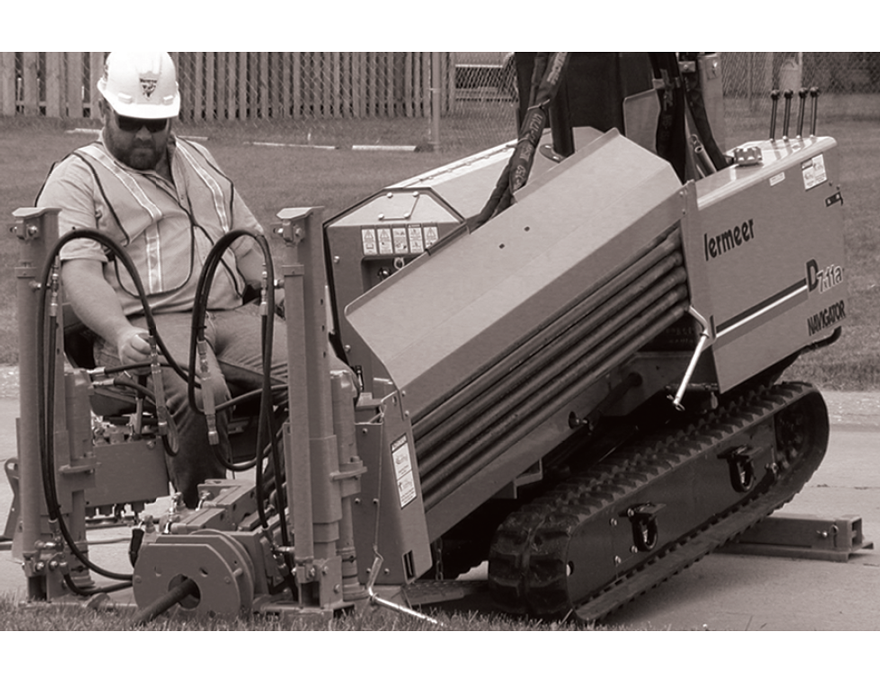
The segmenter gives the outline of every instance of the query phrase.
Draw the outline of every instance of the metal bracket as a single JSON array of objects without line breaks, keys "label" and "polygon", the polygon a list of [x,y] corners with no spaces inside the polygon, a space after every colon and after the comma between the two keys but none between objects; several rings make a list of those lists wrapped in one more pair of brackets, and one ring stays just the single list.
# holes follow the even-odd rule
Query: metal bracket
[{"label": "metal bracket", "polygon": [[728,450],[719,456],[726,460],[729,465],[731,484],[735,491],[739,493],[748,493],[756,483],[755,464],[755,458],[761,450],[744,446],[740,446]]},{"label": "metal bracket", "polygon": [[765,519],[716,552],[731,554],[746,554],[844,562],[860,549],[873,549],[873,543],[863,541],[862,519],[857,516],[844,516],[833,519],[804,515],[777,514]]},{"label": "metal bracket", "polygon": [[664,508],[665,504],[644,503],[628,507],[620,516],[628,518],[631,524],[633,539],[633,551],[648,552],[654,549],[659,541],[659,530],[656,518],[657,513]]}]

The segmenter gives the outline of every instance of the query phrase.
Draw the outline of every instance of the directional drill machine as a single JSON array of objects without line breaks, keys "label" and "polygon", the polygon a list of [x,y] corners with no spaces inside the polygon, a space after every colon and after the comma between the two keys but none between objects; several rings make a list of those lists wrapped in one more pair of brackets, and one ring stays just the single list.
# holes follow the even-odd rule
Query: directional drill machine
[{"label": "directional drill machine", "polygon": [[[843,209],[836,142],[816,134],[816,91],[799,93],[796,133],[789,134],[794,95],[785,93],[781,136],[776,135],[776,98],[769,137],[722,151],[720,59],[712,54],[517,54],[519,138],[386,189],[325,222],[318,208],[280,211],[290,376],[286,400],[247,396],[230,410],[244,474],[203,484],[196,511],[175,502],[162,515],[144,516],[144,504],[168,493],[163,454],[176,440],[153,377],[165,359],[159,341],[150,369],[93,368],[75,358],[82,335],[65,315],[55,258],[58,246],[54,211],[17,210],[22,398],[18,458],[6,467],[17,484],[14,554],[22,560],[31,598],[101,597],[130,586],[141,615],[179,605],[199,613],[337,611],[368,601],[403,608],[431,580],[449,580],[488,560],[488,589],[502,611],[597,620],[759,522],[800,490],[824,458],[829,430],[826,407],[815,387],[778,379],[800,354],[836,340],[846,315]],[[118,513],[125,506],[138,514],[131,545],[132,573],[117,574],[91,562],[85,527],[94,515]],[[351,372],[331,372],[326,350],[328,333]]]}]

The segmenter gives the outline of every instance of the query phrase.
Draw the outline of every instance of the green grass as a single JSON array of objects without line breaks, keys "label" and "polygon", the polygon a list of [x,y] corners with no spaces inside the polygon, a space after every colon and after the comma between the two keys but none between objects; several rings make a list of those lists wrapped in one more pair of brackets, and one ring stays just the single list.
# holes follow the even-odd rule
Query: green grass
[{"label": "green grass", "polygon": [[0,597],[0,631],[257,631],[495,631],[574,631],[580,628],[573,622],[562,623],[510,617],[498,614],[485,614],[423,610],[434,622],[424,620],[378,607],[365,607],[327,617],[318,615],[293,616],[282,618],[263,616],[217,616],[200,619],[178,608],[144,625],[137,625],[135,610],[90,609],[84,605],[60,605],[56,603],[23,603],[8,595]]}]

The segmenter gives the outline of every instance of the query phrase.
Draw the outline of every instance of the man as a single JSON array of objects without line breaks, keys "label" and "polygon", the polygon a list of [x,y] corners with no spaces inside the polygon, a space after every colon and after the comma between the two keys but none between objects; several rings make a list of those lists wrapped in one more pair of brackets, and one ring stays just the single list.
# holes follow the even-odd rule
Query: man
[{"label": "man", "polygon": [[[173,61],[168,54],[115,53],[108,55],[103,75],[98,82],[102,127],[99,140],[72,153],[52,170],[38,198],[38,206],[60,207],[59,226],[61,235],[76,229],[96,229],[126,248],[139,272],[162,340],[180,365],[188,364],[192,309],[201,268],[211,247],[222,235],[237,228],[262,233],[262,228],[206,149],[172,135],[171,120],[179,114],[180,99]],[[124,267],[107,255],[100,245],[88,239],[75,239],[63,247],[61,275],[66,297],[81,320],[100,337],[93,352],[99,367],[148,361],[150,352],[140,298]],[[242,307],[242,295],[248,285],[259,287],[263,270],[263,255],[250,237],[240,237],[226,254],[213,279],[206,327],[211,375],[222,379],[216,386],[215,403],[230,399],[229,383],[242,388],[260,388],[262,381],[260,317],[251,307]],[[171,481],[189,507],[195,507],[199,498],[197,486],[202,480],[226,476],[209,445],[205,417],[189,408],[186,383],[170,369],[164,369],[163,381],[168,407],[180,433],[180,452],[168,459]],[[272,382],[286,384],[286,334],[278,327],[274,334]],[[225,417],[218,414],[218,426],[225,446]]]}]

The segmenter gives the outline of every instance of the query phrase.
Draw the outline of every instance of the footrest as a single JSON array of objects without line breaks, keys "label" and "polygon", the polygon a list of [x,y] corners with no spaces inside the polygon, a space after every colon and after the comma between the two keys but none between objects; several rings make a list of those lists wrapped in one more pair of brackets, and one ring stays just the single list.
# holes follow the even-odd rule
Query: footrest
[{"label": "footrest", "polygon": [[862,518],[855,516],[844,516],[832,519],[813,516],[781,514],[776,514],[765,519],[718,550],[719,553],[773,556],[845,562],[854,553],[860,549],[873,549],[873,543],[863,541]]}]

